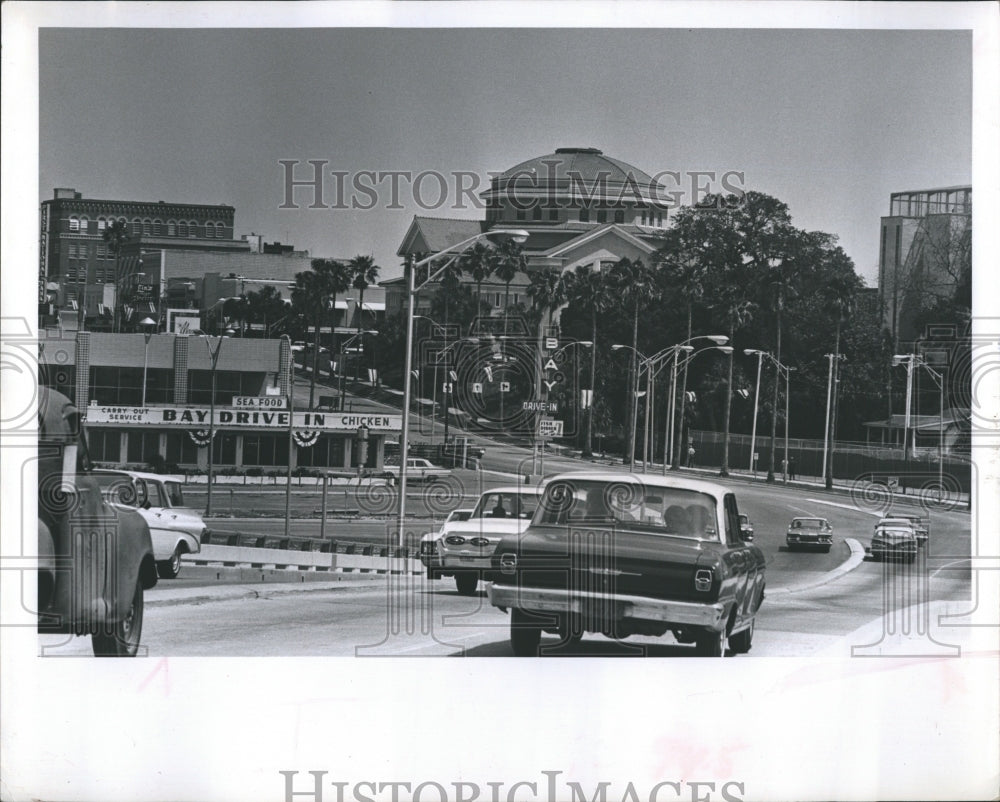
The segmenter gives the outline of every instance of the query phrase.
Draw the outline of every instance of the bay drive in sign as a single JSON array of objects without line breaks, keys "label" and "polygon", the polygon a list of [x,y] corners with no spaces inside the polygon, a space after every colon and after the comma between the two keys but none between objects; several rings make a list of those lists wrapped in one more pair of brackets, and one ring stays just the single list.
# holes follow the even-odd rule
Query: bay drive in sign
[{"label": "bay drive in sign", "polygon": [[[88,424],[138,425],[191,428],[204,428],[210,424],[211,409],[192,407],[149,407],[89,406],[86,411]],[[297,411],[292,413],[291,426],[296,429],[328,431],[354,431],[363,426],[374,432],[398,432],[401,428],[401,415],[354,414]],[[216,408],[214,426],[223,429],[287,428],[290,424],[288,411]]]}]

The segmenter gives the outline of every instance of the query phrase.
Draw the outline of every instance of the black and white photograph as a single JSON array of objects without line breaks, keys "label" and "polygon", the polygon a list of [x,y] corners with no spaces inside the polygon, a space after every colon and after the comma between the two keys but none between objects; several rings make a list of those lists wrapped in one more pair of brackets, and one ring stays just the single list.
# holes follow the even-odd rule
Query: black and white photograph
[{"label": "black and white photograph", "polygon": [[2,403],[1,800],[476,802],[997,799],[1000,792],[1000,494],[1000,317],[997,260],[1000,15],[993,3],[562,2],[12,3],[3,5]]}]

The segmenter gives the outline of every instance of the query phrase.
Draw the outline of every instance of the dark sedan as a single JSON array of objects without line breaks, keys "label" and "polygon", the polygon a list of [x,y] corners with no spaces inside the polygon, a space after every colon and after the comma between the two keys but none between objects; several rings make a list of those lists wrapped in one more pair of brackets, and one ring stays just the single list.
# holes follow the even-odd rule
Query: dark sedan
[{"label": "dark sedan", "polygon": [[520,535],[505,535],[494,553],[494,580],[487,588],[492,605],[510,611],[511,643],[515,655],[536,656],[542,632],[557,633],[564,642],[573,642],[589,631],[617,639],[635,635],[661,636],[670,631],[680,643],[694,643],[697,655],[722,656],[728,647],[734,653],[750,651],[756,614],[764,597],[764,557],[760,548],[743,540],[735,495],[718,484],[688,479],[601,473],[570,473],[551,478],[529,528]]}]

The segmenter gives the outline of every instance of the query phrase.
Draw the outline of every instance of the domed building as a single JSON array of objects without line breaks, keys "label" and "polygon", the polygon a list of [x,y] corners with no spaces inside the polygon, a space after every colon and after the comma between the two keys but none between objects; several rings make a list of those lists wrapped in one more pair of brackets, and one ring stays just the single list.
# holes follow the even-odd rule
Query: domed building
[{"label": "domed building", "polygon": [[[496,227],[524,229],[530,234],[523,246],[530,270],[544,268],[571,270],[586,264],[599,268],[626,258],[648,261],[657,248],[656,241],[668,222],[665,190],[647,172],[591,147],[567,147],[519,163],[492,179],[489,189],[480,194],[487,207],[485,221],[415,216],[398,250],[399,256],[417,259],[441,251]],[[386,282],[386,310],[389,315],[403,308],[405,289],[402,278]],[[510,285],[510,304],[525,303],[529,277],[520,273]],[[486,282],[483,287],[497,314],[503,314],[503,284]],[[417,311],[428,308],[432,287],[418,297]]]}]

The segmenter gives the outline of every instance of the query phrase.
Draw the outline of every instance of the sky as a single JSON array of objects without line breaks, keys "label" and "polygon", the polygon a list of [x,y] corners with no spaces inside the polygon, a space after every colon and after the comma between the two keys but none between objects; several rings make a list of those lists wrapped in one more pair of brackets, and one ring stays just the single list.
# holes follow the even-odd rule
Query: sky
[{"label": "sky", "polygon": [[[234,205],[237,236],[254,232],[324,257],[372,254],[387,278],[401,274],[396,252],[414,214],[482,218],[479,208],[452,208],[457,194],[451,187],[441,208],[422,211],[409,184],[402,181],[395,209],[387,178],[372,209],[312,209],[313,190],[294,189],[296,209],[286,208],[285,160],[293,160],[296,181],[312,177],[311,159],[353,176],[360,171],[470,172],[485,186],[490,173],[566,146],[595,147],[646,172],[739,171],[743,187],[768,193],[788,204],[795,226],[834,233],[870,286],[876,284],[880,216],[887,214],[891,192],[971,183],[972,36],[968,31],[816,30],[209,29],[47,29],[39,31],[40,201],[51,197],[53,187],[72,187],[87,197]],[[435,178],[420,184],[425,205],[434,206],[441,192]],[[324,180],[324,204],[335,203],[336,182]],[[369,195],[347,192],[344,200],[369,203]]]}]

